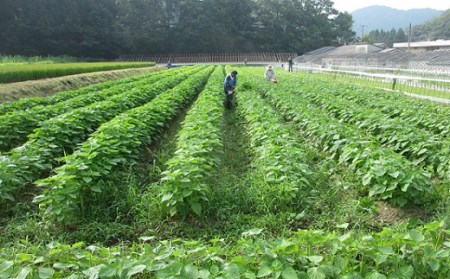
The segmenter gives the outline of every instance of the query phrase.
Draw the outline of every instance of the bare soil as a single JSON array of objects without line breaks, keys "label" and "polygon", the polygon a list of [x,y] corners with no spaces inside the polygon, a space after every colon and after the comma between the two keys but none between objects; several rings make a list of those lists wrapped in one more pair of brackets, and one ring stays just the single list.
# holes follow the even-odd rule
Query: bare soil
[{"label": "bare soil", "polygon": [[432,215],[424,209],[418,208],[400,208],[394,207],[386,203],[381,201],[377,201],[376,204],[378,208],[377,214],[375,218],[378,220],[388,224],[394,225],[406,221],[411,218],[416,218],[425,222],[431,219]]},{"label": "bare soil", "polygon": [[4,84],[0,84],[0,103],[15,101],[22,98],[49,96],[61,91],[78,89],[78,88],[94,84],[136,75],[144,74],[163,69],[159,66],[155,66],[153,67],[139,68],[115,70],[89,73],[83,74],[72,75],[61,77],[27,81]]}]

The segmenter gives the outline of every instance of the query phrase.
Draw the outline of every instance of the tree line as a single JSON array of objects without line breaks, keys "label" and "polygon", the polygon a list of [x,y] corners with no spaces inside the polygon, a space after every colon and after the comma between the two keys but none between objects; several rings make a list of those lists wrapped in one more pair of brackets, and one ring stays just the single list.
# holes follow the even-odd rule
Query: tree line
[{"label": "tree line", "polygon": [[79,57],[114,58],[122,54],[189,53],[284,52],[296,52],[300,54],[327,45],[344,45],[354,40],[355,34],[352,30],[352,16],[346,12],[342,13],[334,9],[332,0],[32,0],[1,0],[0,19],[0,54],[13,55],[69,55]]},{"label": "tree line", "polygon": [[386,31],[377,29],[371,31],[366,35],[362,38],[362,41],[372,44],[377,43],[383,43],[388,47],[393,47],[393,43],[406,42],[408,41],[408,36],[404,30],[405,29],[399,28],[397,31],[394,27],[391,31]]}]

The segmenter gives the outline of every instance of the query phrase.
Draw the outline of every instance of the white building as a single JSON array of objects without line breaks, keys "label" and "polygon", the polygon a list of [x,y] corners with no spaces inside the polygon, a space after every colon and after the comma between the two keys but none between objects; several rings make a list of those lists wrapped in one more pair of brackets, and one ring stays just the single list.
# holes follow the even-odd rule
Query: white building
[{"label": "white building", "polygon": [[435,41],[431,41],[413,42],[394,43],[392,47],[403,50],[408,50],[412,52],[416,52],[429,51],[446,49],[446,50],[450,49],[450,40],[439,40]]}]

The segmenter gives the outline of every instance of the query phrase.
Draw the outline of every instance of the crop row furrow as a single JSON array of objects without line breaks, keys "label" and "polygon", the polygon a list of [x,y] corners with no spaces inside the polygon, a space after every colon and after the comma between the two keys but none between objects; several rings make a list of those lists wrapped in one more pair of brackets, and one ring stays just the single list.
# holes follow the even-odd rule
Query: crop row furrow
[{"label": "crop row furrow", "polygon": [[222,104],[224,98],[221,85],[224,77],[222,67],[217,67],[215,71],[211,76],[206,87],[200,94],[197,100],[190,109],[182,123],[182,128],[177,135],[176,148],[175,155],[166,163],[167,167],[166,171],[162,173],[162,203],[168,208],[171,215],[179,213],[184,214],[191,212],[200,215],[207,200],[207,194],[209,190],[208,180],[217,169],[220,162],[220,155],[223,151],[222,132],[224,107]]},{"label": "crop row furrow", "polygon": [[47,174],[54,167],[58,165],[61,157],[65,155],[73,152],[77,145],[87,139],[90,133],[94,132],[101,124],[108,121],[123,112],[146,103],[162,92],[174,87],[185,79],[187,75],[181,74],[173,77],[162,80],[147,87],[131,90],[113,97],[107,100],[74,110],[43,122],[40,128],[36,129],[34,133],[30,135],[30,140],[23,145],[14,149],[7,155],[0,156],[0,203],[6,199],[13,200],[12,194],[16,192],[26,185]]},{"label": "crop row furrow", "polygon": [[[304,146],[292,136],[289,130],[276,113],[264,100],[259,97],[259,94],[253,91],[239,90],[237,97],[239,103],[238,110],[244,116],[251,143],[251,149],[254,156],[252,163],[252,175],[259,178],[251,180],[257,182],[250,185],[251,192],[256,198],[258,208],[272,212],[277,211],[283,208],[292,208],[303,204],[308,192],[313,188],[313,172],[309,164],[309,157]],[[257,183],[260,181],[264,183]]]},{"label": "crop row furrow", "polygon": [[141,91],[152,86],[152,83],[161,80],[170,79],[171,74],[167,72],[162,73],[149,76],[142,80],[138,80],[129,84],[125,84],[89,94],[84,94],[59,103],[45,106],[37,106],[27,110],[17,111],[0,116],[0,151],[5,152],[24,143],[27,139],[27,137],[33,130],[41,125],[43,121],[75,109],[86,106],[90,104],[104,100],[131,90]]},{"label": "crop row furrow", "polygon": [[105,123],[85,142],[81,146],[75,153],[65,158],[66,164],[54,170],[56,174],[51,177],[35,182],[44,189],[43,194],[35,198],[43,210],[44,217],[53,219],[62,222],[71,222],[84,213],[90,202],[96,202],[95,195],[106,195],[113,190],[111,184],[106,188],[103,182],[108,181],[112,173],[120,172],[124,165],[129,165],[136,161],[142,152],[142,145],[147,144],[153,140],[165,126],[179,111],[188,102],[202,89],[214,67],[209,67],[204,70],[190,76],[174,88],[158,95],[150,102],[121,114],[110,121]]}]

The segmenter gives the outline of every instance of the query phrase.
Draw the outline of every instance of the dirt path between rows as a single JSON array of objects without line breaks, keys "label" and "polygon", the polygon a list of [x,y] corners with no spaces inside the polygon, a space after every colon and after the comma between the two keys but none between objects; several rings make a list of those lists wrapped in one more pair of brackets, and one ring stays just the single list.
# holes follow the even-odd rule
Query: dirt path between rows
[{"label": "dirt path between rows", "polygon": [[6,84],[0,84],[0,103],[15,101],[22,98],[25,98],[41,96],[49,96],[61,91],[76,89],[93,84],[128,77],[130,76],[144,74],[163,69],[161,66],[155,66],[153,67],[137,68],[106,71],[72,75],[60,77],[26,81]]}]

